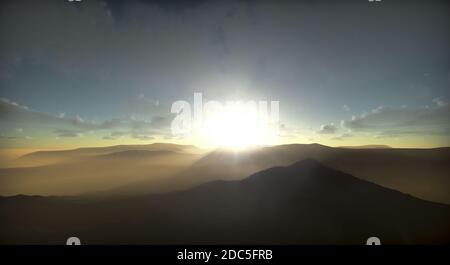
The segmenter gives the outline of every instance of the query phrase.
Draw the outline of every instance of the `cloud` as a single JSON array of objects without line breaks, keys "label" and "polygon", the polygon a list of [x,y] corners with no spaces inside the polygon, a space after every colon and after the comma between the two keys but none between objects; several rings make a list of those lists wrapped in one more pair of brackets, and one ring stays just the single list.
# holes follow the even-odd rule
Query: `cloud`
[{"label": "cloud", "polygon": [[290,139],[296,141],[298,141],[298,139],[305,139],[305,137],[310,135],[314,133],[314,129],[308,126],[300,127],[302,126],[296,126],[292,124],[281,123],[279,126],[278,131],[278,137],[286,139]]},{"label": "cloud", "polygon": [[0,140],[29,140],[33,138],[29,136],[17,136],[5,135],[1,134],[0,136]]},{"label": "cloud", "polygon": [[397,108],[381,106],[368,113],[364,113],[358,117],[353,116],[351,120],[345,120],[341,122],[342,127],[356,131],[374,132],[381,136],[395,135],[395,136],[416,134],[425,135],[435,135],[447,131],[450,126],[449,122],[450,110],[448,103],[440,99],[435,99],[432,101],[436,104],[431,107],[399,107]]},{"label": "cloud", "polygon": [[158,8],[167,12],[174,13],[182,12],[188,9],[196,8],[197,7],[208,2],[207,0],[188,0],[190,1],[182,0],[127,0],[127,4],[125,6],[122,2],[114,0],[105,0],[107,7],[109,12],[116,22],[121,22],[127,18],[126,13],[130,10],[129,5],[143,4],[158,7]]},{"label": "cloud", "polygon": [[448,103],[444,101],[440,98],[435,98],[432,100],[437,106],[442,107],[444,107],[448,105]]},{"label": "cloud", "polygon": [[398,138],[404,136],[413,136],[434,135],[450,135],[450,128],[444,128],[440,129],[420,130],[401,130],[403,129],[391,130],[383,131],[376,134],[374,137],[378,139],[387,138]]},{"label": "cloud", "polygon": [[338,128],[332,123],[331,124],[321,125],[320,129],[316,131],[316,133],[321,134],[333,134],[337,132]]},{"label": "cloud", "polygon": [[129,135],[138,139],[144,139],[149,140],[151,136],[162,135],[166,135],[170,133],[170,125],[172,118],[172,114],[165,116],[154,116],[146,119],[133,117],[127,118],[115,118],[99,122],[89,121],[77,115],[73,118],[70,118],[65,115],[58,114],[58,115],[37,111],[7,99],[3,98],[0,101],[0,125],[4,128],[18,128],[31,127],[35,130],[47,130],[59,137],[80,137],[84,133],[98,131],[111,131],[110,137],[117,138],[120,134]]},{"label": "cloud", "polygon": [[135,135],[132,135],[132,138],[140,140],[151,140],[156,139],[152,136],[144,135],[137,134],[133,134]]},{"label": "cloud", "polygon": [[[125,136],[140,140],[153,140],[155,139],[154,135],[156,135],[154,132],[150,131],[113,131],[109,135],[102,137],[102,139],[107,140],[116,140],[120,138]],[[168,135],[163,135],[164,138]]]},{"label": "cloud", "polygon": [[114,131],[116,132],[111,132],[111,135],[109,136],[114,137],[119,137],[124,136],[130,133],[128,132],[120,132]]},{"label": "cloud", "polygon": [[352,117],[352,119],[342,123],[344,127],[355,130],[373,129],[406,126],[423,126],[444,125],[448,125],[449,121],[448,119],[450,112],[447,105],[439,105],[435,107],[408,108],[404,107],[400,108],[392,108],[380,106],[369,113],[363,114],[359,117]]},{"label": "cloud", "polygon": [[159,100],[154,100],[150,98],[146,97],[144,93],[142,93],[135,97],[131,98],[127,100],[126,109],[127,111],[135,116],[140,116],[138,115],[147,116],[150,114],[155,115],[161,115],[164,111],[164,113],[168,112],[169,109],[170,111],[170,106],[163,105]]},{"label": "cloud", "polygon": [[51,114],[37,111],[31,109],[26,106],[21,105],[8,99],[2,98],[0,100],[0,124],[5,125],[16,124],[20,125],[22,124],[26,125],[45,126],[51,126],[55,125],[79,127],[81,129],[89,129],[95,127],[95,124],[86,122],[79,117],[73,118],[62,118],[56,115]]},{"label": "cloud", "polygon": [[349,112],[351,110],[349,106],[347,105],[343,105],[343,107],[342,107],[345,112]]},{"label": "cloud", "polygon": [[53,133],[55,133],[57,138],[71,138],[80,137],[84,135],[80,132],[63,129],[58,129],[53,131]]},{"label": "cloud", "polygon": [[332,136],[331,140],[343,140],[347,138],[353,137],[353,134],[347,133],[345,133],[339,136],[333,137]]}]

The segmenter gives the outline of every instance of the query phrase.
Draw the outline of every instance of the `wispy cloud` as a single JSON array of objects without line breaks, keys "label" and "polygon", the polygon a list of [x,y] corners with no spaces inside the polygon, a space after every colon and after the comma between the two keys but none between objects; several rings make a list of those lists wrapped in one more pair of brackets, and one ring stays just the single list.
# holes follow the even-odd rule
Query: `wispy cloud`
[{"label": "wispy cloud", "polygon": [[380,136],[396,136],[417,134],[418,135],[429,135],[444,134],[448,131],[449,125],[450,109],[447,103],[441,99],[434,99],[435,106],[427,107],[428,106],[420,107],[387,107],[381,106],[368,113],[364,113],[358,117],[353,116],[351,120],[345,120],[341,122],[342,127],[355,131],[361,131],[372,132]]},{"label": "wispy cloud", "polygon": [[349,112],[351,110],[349,106],[347,105],[343,105],[343,107],[342,107],[345,112]]},{"label": "wispy cloud", "polygon": [[139,139],[144,139],[148,140],[157,135],[168,135],[172,116],[155,116],[145,119],[133,117],[127,118],[117,118],[106,120],[101,122],[89,121],[77,115],[71,118],[61,114],[56,115],[54,114],[37,111],[4,98],[0,99],[0,123],[3,128],[14,128],[26,126],[31,126],[36,130],[46,130],[52,132],[57,137],[81,137],[85,132],[105,131],[111,133],[110,137],[117,137],[121,130],[125,135],[129,135],[134,138]]},{"label": "wispy cloud", "polygon": [[[156,135],[156,133],[151,131],[135,131],[131,130],[133,131],[114,131],[110,133],[110,134],[103,137],[102,138],[102,139],[107,140],[116,140],[126,136],[126,137],[130,137],[134,139],[143,140],[153,140],[155,139],[154,135]],[[166,134],[159,134],[166,138],[167,134]]]},{"label": "wispy cloud", "polygon": [[348,138],[353,137],[353,134],[348,133],[344,133],[340,135],[335,137],[332,137],[331,140],[343,140]]},{"label": "wispy cloud", "polygon": [[319,134],[333,134],[337,132],[338,130],[338,129],[332,122],[331,124],[327,124],[323,125],[320,126],[319,130],[315,131]]},{"label": "wispy cloud", "polygon": [[57,129],[52,132],[55,133],[57,138],[73,138],[80,137],[84,134],[78,131],[75,131],[63,129]]},{"label": "wispy cloud", "polygon": [[445,101],[439,100],[440,101],[435,101],[436,105],[431,107],[422,107],[410,108],[404,107],[394,108],[381,106],[373,110],[358,117],[353,116],[351,120],[342,121],[342,126],[348,129],[357,131],[372,130],[384,130],[405,127],[418,127],[433,128],[445,126],[448,126],[448,117],[450,117],[450,109]]}]

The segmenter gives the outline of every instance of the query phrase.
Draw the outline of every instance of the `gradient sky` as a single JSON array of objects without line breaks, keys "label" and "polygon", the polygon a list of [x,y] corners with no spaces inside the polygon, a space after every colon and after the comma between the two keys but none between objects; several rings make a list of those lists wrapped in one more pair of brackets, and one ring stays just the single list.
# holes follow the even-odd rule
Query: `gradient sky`
[{"label": "gradient sky", "polygon": [[83,0],[80,4],[61,0],[46,1],[2,1],[0,7],[0,148],[56,148],[161,142],[186,143],[185,139],[174,138],[170,132],[170,105],[176,100],[193,101],[193,92],[202,92],[205,98],[217,100],[280,100],[281,143],[304,143],[317,142],[333,146],[375,144],[385,144],[397,147],[433,147],[450,145],[450,29],[450,3],[446,1],[413,1],[385,0],[373,3],[363,0],[345,1],[145,1],[141,0],[121,1]]}]

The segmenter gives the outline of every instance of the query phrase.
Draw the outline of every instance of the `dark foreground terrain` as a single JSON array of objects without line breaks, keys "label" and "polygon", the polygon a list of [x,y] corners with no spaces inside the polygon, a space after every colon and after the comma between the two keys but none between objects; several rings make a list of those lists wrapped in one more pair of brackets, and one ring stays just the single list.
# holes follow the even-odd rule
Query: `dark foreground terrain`
[{"label": "dark foreground terrain", "polygon": [[127,197],[51,197],[23,196],[1,197],[0,202],[0,244],[64,244],[69,236],[78,236],[84,244],[363,244],[369,236],[378,236],[384,244],[434,244],[450,242],[450,206],[421,200],[329,168],[312,159],[307,159],[285,167],[275,167],[259,172],[239,181],[214,181],[185,191],[154,195]]},{"label": "dark foreground terrain", "polygon": [[156,143],[147,145],[123,145],[104,147],[80,148],[71,150],[34,152],[23,156],[14,161],[9,168],[0,168],[0,196],[29,195],[56,196],[82,196],[94,194],[135,196],[171,192],[190,189],[202,184],[219,180],[241,180],[255,173],[277,166],[288,166],[298,161],[310,158],[318,161],[328,167],[377,184],[421,199],[450,205],[450,147],[429,149],[393,148],[374,146],[359,148],[336,148],[315,144],[294,144],[252,148],[238,152],[222,149],[202,150],[192,146]]}]

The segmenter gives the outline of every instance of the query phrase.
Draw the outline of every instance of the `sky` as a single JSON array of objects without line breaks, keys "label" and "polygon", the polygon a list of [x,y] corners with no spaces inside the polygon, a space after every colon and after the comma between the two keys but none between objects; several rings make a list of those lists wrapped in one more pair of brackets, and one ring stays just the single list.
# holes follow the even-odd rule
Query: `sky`
[{"label": "sky", "polygon": [[24,1],[1,1],[0,9],[0,149],[24,148],[47,149],[168,142],[203,145],[201,140],[172,135],[171,124],[176,114],[171,113],[171,104],[178,100],[193,102],[194,92],[201,92],[205,100],[254,100],[279,101],[280,113],[278,143],[318,143],[334,146],[384,144],[396,147],[429,147],[450,146],[450,29],[450,2],[433,0],[413,1],[387,0],[372,2],[362,0],[344,1],[254,1],[250,0],[222,1],[143,1],[83,0],[79,3],[60,0]]}]

